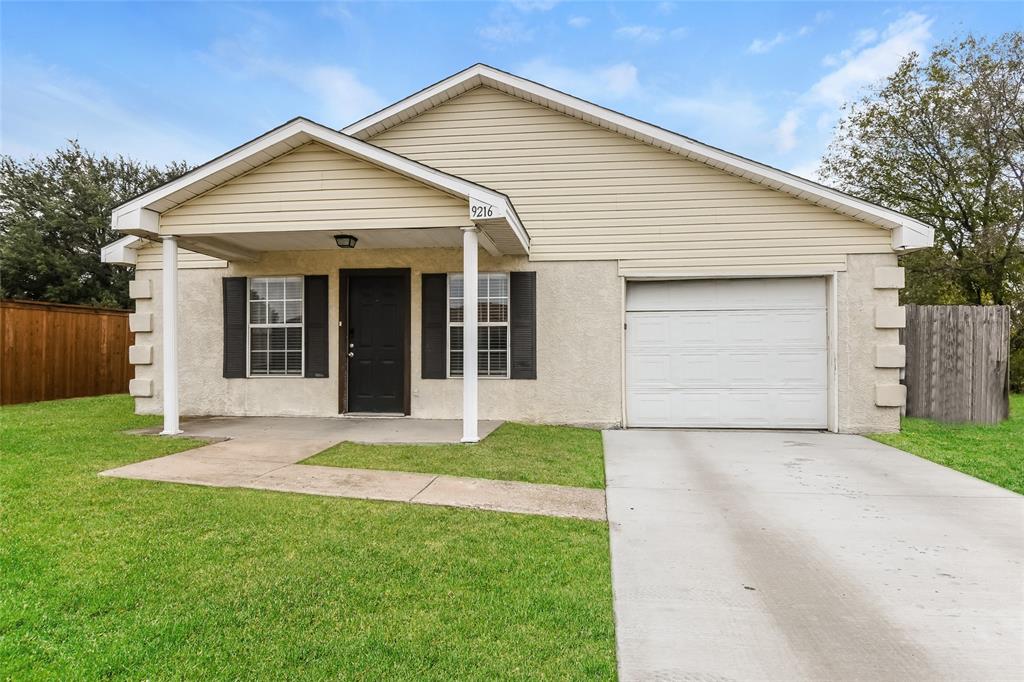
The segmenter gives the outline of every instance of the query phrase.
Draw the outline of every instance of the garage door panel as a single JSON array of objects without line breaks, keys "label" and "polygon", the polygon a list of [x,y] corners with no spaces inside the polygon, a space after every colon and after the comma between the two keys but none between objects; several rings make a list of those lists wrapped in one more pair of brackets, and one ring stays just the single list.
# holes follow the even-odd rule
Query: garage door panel
[{"label": "garage door panel", "polygon": [[777,384],[787,387],[824,388],[827,382],[826,368],[827,364],[827,352],[823,349],[818,351],[782,352],[777,355],[774,360],[777,375],[775,379]]},{"label": "garage door panel", "polygon": [[826,339],[826,329],[827,321],[825,309],[806,311],[778,311],[773,324],[778,344],[824,348]]},{"label": "garage door panel", "polygon": [[626,367],[628,424],[637,426],[745,427],[750,428],[824,428],[827,421],[827,326],[824,279],[686,281],[682,282],[630,283],[627,292]]},{"label": "garage door panel", "polygon": [[743,310],[774,309],[805,309],[825,306],[826,302],[824,287],[808,287],[806,282],[812,279],[822,282],[821,278],[774,278],[770,279],[751,279],[636,282],[631,282],[627,290],[626,305],[628,311],[724,310],[728,309]]},{"label": "garage door panel", "polygon": [[631,354],[627,360],[627,371],[634,379],[632,384],[638,388],[663,388],[675,386],[685,387],[704,386],[715,386],[719,372],[720,359],[718,353],[712,352],[680,354],[676,353],[650,352]]}]

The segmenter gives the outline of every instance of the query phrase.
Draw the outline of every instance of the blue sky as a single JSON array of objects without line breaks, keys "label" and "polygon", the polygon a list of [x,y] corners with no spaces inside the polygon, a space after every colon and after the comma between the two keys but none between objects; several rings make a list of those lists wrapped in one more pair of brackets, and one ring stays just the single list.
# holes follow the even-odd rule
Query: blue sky
[{"label": "blue sky", "polygon": [[927,52],[934,43],[967,32],[990,36],[1024,26],[1024,5],[1017,3],[670,3],[584,3],[523,0],[517,2],[409,3],[3,3],[0,7],[2,75],[0,149],[17,157],[45,154],[72,136],[94,151],[123,154],[157,163],[178,159],[200,163],[299,114],[337,128],[476,62],[485,62],[757,160],[810,176],[829,140],[842,103],[891,71],[900,58],[911,51]]}]

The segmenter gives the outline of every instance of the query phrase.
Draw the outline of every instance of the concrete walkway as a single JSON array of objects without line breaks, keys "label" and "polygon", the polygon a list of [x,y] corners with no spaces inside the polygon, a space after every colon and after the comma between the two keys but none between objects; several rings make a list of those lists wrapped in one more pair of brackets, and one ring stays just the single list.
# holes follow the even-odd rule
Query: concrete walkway
[{"label": "concrete walkway", "polygon": [[[303,460],[336,444],[337,439],[280,438],[279,430],[274,437],[245,437],[222,441],[188,451],[128,465],[102,472],[103,476],[225,487],[236,487],[340,497],[393,501],[594,520],[605,520],[604,490],[426,474],[297,464]],[[217,431],[207,426],[193,431],[208,435]]]},{"label": "concrete walkway", "polygon": [[630,430],[604,433],[618,655],[621,680],[1020,680],[1024,674],[1024,497],[861,437],[819,433],[658,431]]}]

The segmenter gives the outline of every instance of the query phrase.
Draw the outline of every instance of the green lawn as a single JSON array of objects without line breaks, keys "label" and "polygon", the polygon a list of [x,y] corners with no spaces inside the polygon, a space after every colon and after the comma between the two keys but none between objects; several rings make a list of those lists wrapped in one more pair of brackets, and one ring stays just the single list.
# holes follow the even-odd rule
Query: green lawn
[{"label": "green lawn", "polygon": [[114,396],[0,408],[0,678],[20,679],[513,679],[609,679],[615,676],[614,640],[606,523],[235,489],[222,489],[97,477],[100,470],[190,447],[185,440],[122,435],[121,430],[154,425],[155,418],[132,416],[128,397]]},{"label": "green lawn", "polygon": [[462,444],[438,445],[369,445],[344,442],[308,459],[303,463],[344,467],[406,471],[595,488],[604,488],[603,449],[600,431],[582,428],[505,423],[481,442],[470,446]]},{"label": "green lawn", "polygon": [[871,435],[874,440],[902,449],[932,461],[1024,495],[1024,394],[1012,395],[1010,401],[1011,419],[998,425],[944,424],[924,419],[904,418],[901,433]]}]

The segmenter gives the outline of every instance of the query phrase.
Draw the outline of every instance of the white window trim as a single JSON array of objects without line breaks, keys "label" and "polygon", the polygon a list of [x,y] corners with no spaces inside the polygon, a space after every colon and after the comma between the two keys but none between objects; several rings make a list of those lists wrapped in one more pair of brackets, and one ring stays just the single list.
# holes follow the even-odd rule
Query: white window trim
[{"label": "white window trim", "polygon": [[[305,275],[259,275],[246,278],[246,377],[254,379],[299,379],[305,377],[305,348],[306,344],[305,323]],[[253,327],[260,328],[302,328],[302,335],[300,368],[298,374],[252,374],[251,369],[251,331]],[[253,324],[250,317],[251,313],[251,280],[256,279],[285,279],[289,278],[300,278],[301,293],[302,323],[259,323]]]},{"label": "white window trim", "polygon": [[[477,377],[481,380],[506,380],[510,378],[511,360],[511,278],[509,272],[493,271],[479,271],[478,278],[485,275],[501,274],[505,276],[508,294],[508,310],[506,322],[478,322],[478,327],[506,327],[506,370],[504,375],[480,374],[478,365]],[[462,380],[463,375],[451,375],[451,330],[453,326],[463,327],[464,322],[451,322],[451,302],[450,287],[452,275],[463,276],[463,272],[455,272],[446,274],[446,294],[445,298],[446,314],[446,344],[445,348],[446,370],[446,378]],[[464,302],[463,309],[463,315],[465,319],[466,311]],[[462,296],[463,302],[466,296]]]}]

